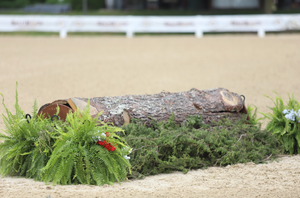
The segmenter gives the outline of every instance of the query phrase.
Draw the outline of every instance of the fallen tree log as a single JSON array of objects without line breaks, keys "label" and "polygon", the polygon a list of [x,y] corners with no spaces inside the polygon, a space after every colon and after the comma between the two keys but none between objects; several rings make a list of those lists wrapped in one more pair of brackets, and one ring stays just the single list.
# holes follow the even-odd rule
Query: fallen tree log
[{"label": "fallen tree log", "polygon": [[248,113],[243,100],[240,95],[229,91],[223,88],[218,88],[206,90],[199,90],[194,88],[189,91],[184,92],[172,93],[164,91],[158,94],[148,95],[131,95],[108,97],[80,98],[71,98],[67,100],[58,100],[46,105],[42,106],[39,111],[39,115],[43,113],[50,116],[54,115],[55,113],[50,113],[49,109],[56,110],[56,106],[60,104],[61,113],[58,115],[64,119],[67,111],[76,111],[77,108],[81,110],[84,109],[87,104],[88,100],[90,100],[91,115],[95,116],[100,112],[102,112],[98,119],[105,122],[110,122],[117,126],[130,123],[134,117],[134,119],[139,119],[147,125],[149,125],[153,119],[159,121],[165,121],[169,119],[172,114],[175,114],[176,120],[175,118],[176,123],[180,124],[184,122],[188,116],[201,115],[205,124],[212,124],[212,123],[226,117],[232,120],[236,120],[241,119],[243,114]]}]

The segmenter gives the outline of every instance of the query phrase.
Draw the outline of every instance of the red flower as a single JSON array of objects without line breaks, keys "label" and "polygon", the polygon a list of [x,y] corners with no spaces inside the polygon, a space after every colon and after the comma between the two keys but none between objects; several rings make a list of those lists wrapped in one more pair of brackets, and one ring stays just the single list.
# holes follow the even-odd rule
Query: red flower
[{"label": "red flower", "polygon": [[106,137],[109,137],[110,136],[109,132],[106,132]]},{"label": "red flower", "polygon": [[116,147],[112,146],[112,144],[107,141],[99,141],[96,143],[104,147],[109,151],[115,151]]},{"label": "red flower", "polygon": [[116,148],[112,146],[111,151],[114,151]]}]

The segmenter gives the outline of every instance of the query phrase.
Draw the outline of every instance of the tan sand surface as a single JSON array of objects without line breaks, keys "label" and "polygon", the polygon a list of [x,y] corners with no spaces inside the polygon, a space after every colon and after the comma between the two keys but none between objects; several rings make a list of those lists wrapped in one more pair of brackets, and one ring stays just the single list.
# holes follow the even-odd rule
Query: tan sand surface
[{"label": "tan sand surface", "polygon": [[[236,35],[206,36],[201,39],[197,39],[192,36],[142,36],[131,39],[123,37],[69,37],[65,39],[60,39],[56,37],[34,37],[0,36],[0,91],[4,96],[8,109],[13,110],[15,91],[15,81],[19,83],[18,89],[20,104],[25,112],[31,113],[34,99],[37,99],[39,106],[57,99],[77,97],[109,96],[131,94],[153,94],[164,90],[172,92],[186,91],[192,88],[203,89],[222,87],[246,96],[246,103],[257,106],[259,112],[267,112],[272,103],[264,94],[275,98],[273,91],[277,91],[284,99],[288,99],[287,93],[294,93],[295,97],[300,100],[299,78],[300,70],[300,34],[290,35],[268,35],[264,38],[259,38],[255,35]],[[124,182],[120,185],[106,186],[101,187],[81,185],[73,186],[53,186],[27,179],[7,177],[0,179],[0,197],[45,197],[49,194],[52,198],[60,197],[233,197],[300,197],[300,156],[280,158],[280,162],[259,165],[247,164],[241,164],[223,168],[213,167],[206,170],[191,171],[187,174],[177,173],[148,177],[143,180]],[[4,113],[4,108],[0,104],[0,114]],[[5,129],[1,119],[0,129]]]}]

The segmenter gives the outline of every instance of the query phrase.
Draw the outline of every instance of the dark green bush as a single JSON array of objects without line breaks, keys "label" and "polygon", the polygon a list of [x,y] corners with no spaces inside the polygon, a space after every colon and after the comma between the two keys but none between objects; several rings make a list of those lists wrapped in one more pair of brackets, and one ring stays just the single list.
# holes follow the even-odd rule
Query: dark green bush
[{"label": "dark green bush", "polygon": [[194,169],[205,168],[209,166],[222,165],[251,162],[258,163],[275,157],[283,151],[282,144],[269,132],[260,129],[260,126],[251,119],[247,122],[246,117],[237,123],[233,124],[227,119],[215,124],[213,127],[202,124],[202,120],[200,116],[189,117],[183,125],[179,126],[174,123],[175,118],[174,114],[166,123],[162,122],[153,122],[152,128],[148,128],[137,121],[136,122],[123,127],[125,134],[124,138],[133,149],[131,155],[132,175],[129,177],[136,178],[163,173],[168,173],[174,171],[182,171],[185,173],[190,169]]}]

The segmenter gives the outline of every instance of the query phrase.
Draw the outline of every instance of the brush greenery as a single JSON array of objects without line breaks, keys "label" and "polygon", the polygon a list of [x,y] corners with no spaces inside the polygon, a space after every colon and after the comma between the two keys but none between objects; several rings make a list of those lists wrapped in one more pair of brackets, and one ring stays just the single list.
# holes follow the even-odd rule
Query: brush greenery
[{"label": "brush greenery", "polygon": [[[6,128],[4,133],[0,133],[0,138],[5,141],[0,144],[0,173],[2,176],[11,175],[23,176],[37,180],[48,182],[53,182],[53,185],[58,184],[69,184],[73,183],[101,185],[106,184],[112,184],[116,181],[126,180],[128,172],[130,173],[130,163],[123,156],[128,154],[130,148],[123,139],[115,133],[123,133],[122,129],[99,122],[96,118],[91,117],[89,111],[89,106],[82,112],[68,113],[65,123],[59,120],[50,121],[52,119],[41,116],[37,116],[37,103],[34,104],[32,119],[25,119],[25,114],[21,109],[18,103],[18,95],[16,90],[16,101],[15,106],[16,114],[14,115],[7,109],[4,102],[4,97],[2,102],[7,115],[2,115]],[[115,151],[111,152],[105,148],[97,144],[97,139],[101,138],[106,140],[116,147]],[[111,135],[108,137],[102,137],[107,131]],[[59,107],[56,112],[59,113]]]},{"label": "brush greenery", "polygon": [[295,154],[300,153],[300,130],[299,126],[300,118],[300,103],[295,99],[293,94],[290,96],[288,101],[285,106],[282,98],[275,92],[277,95],[275,101],[268,96],[267,97],[273,101],[274,107],[268,107],[273,112],[267,113],[262,113],[264,116],[264,118],[269,120],[266,129],[274,134],[284,145],[286,151],[290,154]]},{"label": "brush greenery", "polygon": [[41,180],[41,170],[46,164],[51,154],[54,141],[50,136],[49,133],[56,133],[54,129],[53,124],[50,119],[42,119],[36,116],[37,106],[36,102],[34,103],[32,119],[25,119],[25,113],[21,109],[18,103],[18,95],[16,91],[16,101],[15,106],[16,114],[14,115],[6,108],[3,97],[2,103],[6,111],[7,116],[2,115],[6,128],[4,133],[0,133],[0,139],[5,141],[0,144],[0,175],[14,175],[23,176],[37,180]]},{"label": "brush greenery", "polygon": [[141,178],[148,175],[153,175],[163,173],[168,173],[174,171],[182,171],[185,173],[191,169],[195,169],[204,168],[215,165],[220,165],[222,166],[231,164],[251,162],[257,163],[274,158],[283,151],[282,144],[268,131],[261,130],[256,118],[256,108],[248,108],[250,120],[245,119],[247,115],[241,120],[234,124],[228,120],[223,120],[213,126],[203,124],[201,116],[194,116],[188,117],[185,123],[180,126],[176,125],[174,115],[166,122],[153,122],[151,128],[148,128],[138,121],[123,127],[125,133],[124,138],[133,149],[133,151],[130,155],[132,168],[132,178]]},{"label": "brush greenery", "polygon": [[[68,113],[66,120],[66,126],[56,126],[58,134],[57,136],[53,136],[53,138],[57,139],[53,147],[54,149],[50,158],[46,166],[42,169],[43,173],[43,180],[47,182],[51,181],[55,184],[73,184],[91,184],[95,185],[112,184],[116,181],[119,182],[126,179],[127,174],[130,169],[130,164],[123,156],[128,153],[128,146],[124,144],[124,140],[115,133],[123,131],[119,128],[102,123],[99,127],[99,121],[95,118],[91,118],[88,109],[79,116],[79,111],[77,111],[73,114]],[[95,137],[103,136],[107,131],[111,135],[108,137],[103,137],[112,144],[116,146],[116,150],[112,152],[101,146],[96,144]],[[127,150],[125,153],[123,149]]]},{"label": "brush greenery", "polygon": [[[1,176],[12,175],[22,176],[56,184],[90,184],[97,185],[110,184],[131,178],[141,178],[145,176],[176,171],[186,172],[191,169],[204,168],[215,165],[223,166],[230,164],[252,162],[259,163],[274,158],[284,150],[283,146],[274,135],[267,131],[261,130],[260,124],[256,118],[256,108],[248,107],[249,113],[241,120],[234,123],[225,119],[211,126],[203,123],[201,116],[191,116],[180,126],[175,124],[175,115],[171,116],[167,122],[159,122],[153,121],[151,127],[147,127],[137,120],[132,123],[120,128],[101,122],[97,119],[90,116],[89,106],[82,112],[68,113],[65,123],[59,120],[52,121],[49,117],[37,116],[37,103],[34,104],[32,119],[27,120],[18,103],[18,95],[16,90],[15,116],[6,108],[3,97],[3,104],[6,110],[6,116],[2,115],[6,126],[5,133],[1,133],[0,138],[5,141],[0,144],[0,172]],[[116,149],[111,151],[97,144],[98,139],[109,141]],[[130,155],[130,164],[126,155],[130,152],[131,146],[133,149]],[[106,131],[111,136],[105,136]],[[249,116],[249,121],[245,118]]]}]

